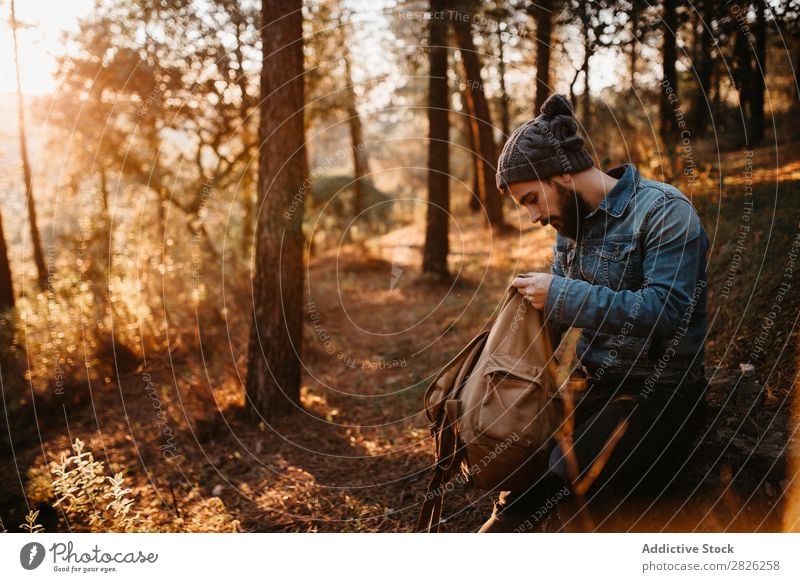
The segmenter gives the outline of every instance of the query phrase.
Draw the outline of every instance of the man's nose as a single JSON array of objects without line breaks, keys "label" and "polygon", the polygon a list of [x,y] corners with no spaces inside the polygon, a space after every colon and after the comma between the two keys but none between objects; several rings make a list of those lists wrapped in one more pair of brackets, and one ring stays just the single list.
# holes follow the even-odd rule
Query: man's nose
[{"label": "man's nose", "polygon": [[529,208],[529,213],[531,221],[534,224],[540,221],[542,217],[542,215],[537,209]]}]

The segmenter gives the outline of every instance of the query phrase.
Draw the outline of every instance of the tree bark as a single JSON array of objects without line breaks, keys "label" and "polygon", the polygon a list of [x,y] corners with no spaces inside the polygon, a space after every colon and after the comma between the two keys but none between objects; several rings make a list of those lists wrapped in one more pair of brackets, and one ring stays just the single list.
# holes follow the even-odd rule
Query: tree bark
[{"label": "tree bark", "polygon": [[709,94],[711,83],[711,77],[713,65],[712,46],[713,39],[711,27],[714,17],[714,0],[703,0],[703,17],[700,23],[701,29],[699,48],[699,65],[697,69],[698,87],[693,106],[693,115],[692,126],[698,134],[704,133],[709,121],[709,111],[710,107]]},{"label": "tree bark", "polygon": [[534,15],[536,27],[536,89],[534,114],[538,114],[544,102],[551,92],[551,85],[550,72],[552,32],[553,24],[553,14],[555,7],[555,0],[542,0],[534,4]]},{"label": "tree bark", "polygon": [[[466,110],[461,115],[465,125],[465,132],[467,143],[470,153],[472,173],[472,187],[469,205],[469,209],[473,212],[479,212],[481,208],[480,191],[480,182],[479,157],[472,130],[471,118]],[[466,103],[466,95],[464,95],[464,103]]]},{"label": "tree bark", "polygon": [[629,14],[631,25],[631,38],[629,60],[629,71],[631,88],[635,94],[636,88],[636,79],[635,77],[637,65],[637,45],[638,37],[637,32],[640,8],[638,0],[632,0],[631,5],[631,9]]},{"label": "tree bark", "polygon": [[361,119],[357,107],[357,100],[353,86],[350,51],[345,49],[344,61],[347,87],[346,92],[346,111],[351,138],[354,173],[354,186],[353,217],[354,221],[364,209],[364,178],[368,173],[368,160],[363,137],[363,129]]},{"label": "tree bark", "polygon": [[731,61],[731,72],[739,99],[742,117],[744,124],[741,141],[737,146],[742,147],[748,147],[753,143],[752,124],[752,106],[753,100],[752,96],[755,79],[753,78],[758,74],[753,65],[754,57],[753,53],[754,49],[747,33],[738,27],[734,36],[734,57]]},{"label": "tree bark", "polygon": [[17,32],[18,25],[15,14],[15,1],[11,0],[11,25],[13,41],[16,82],[17,110],[19,140],[24,182],[29,219],[34,261],[37,269],[37,282],[40,289],[44,291],[48,286],[48,274],[38,228],[32,177],[32,172],[28,156],[25,118],[24,101],[21,84],[18,49]]},{"label": "tree bark", "polygon": [[582,109],[580,120],[586,134],[590,124],[591,106],[590,83],[590,59],[592,55],[592,9],[589,3],[583,2],[580,5],[579,17],[583,29],[584,51],[584,57],[581,69],[584,75],[584,90],[581,101]]},{"label": "tree bark", "polygon": [[452,22],[457,43],[459,47],[464,68],[467,87],[465,94],[467,98],[467,106],[471,119],[472,131],[480,156],[478,167],[479,171],[480,195],[486,210],[488,222],[492,228],[501,229],[505,226],[501,198],[495,182],[495,166],[497,158],[493,132],[493,126],[481,76],[481,63],[474,46],[470,21],[460,18],[453,18]]},{"label": "tree bark", "polygon": [[582,96],[582,106],[581,123],[587,133],[590,122],[591,106],[590,83],[589,85],[590,75],[591,43],[589,37],[588,27],[585,32],[584,43],[584,59],[582,69],[584,76],[584,92]]},{"label": "tree bark", "polygon": [[2,223],[2,215],[0,215],[0,312],[4,312],[14,307],[15,303],[12,278],[6,243]]},{"label": "tree bark", "polygon": [[502,135],[501,142],[501,147],[510,135],[510,116],[508,103],[509,99],[506,86],[505,77],[506,68],[505,67],[504,55],[505,51],[504,42],[502,37],[503,31],[497,30],[498,42],[498,74],[500,86],[501,98],[500,104],[501,126]]},{"label": "tree bark", "polygon": [[299,408],[303,318],[303,250],[304,242],[302,228],[304,197],[310,187],[304,141],[304,104],[302,0],[269,0],[262,3],[262,22],[263,64],[261,78],[262,103],[259,131],[260,151],[258,185],[260,211],[257,219],[253,317],[251,328],[246,394],[254,412],[267,420]]},{"label": "tree bark", "polygon": [[755,4],[756,12],[756,19],[754,29],[754,63],[752,89],[750,101],[750,142],[751,146],[758,144],[764,138],[765,122],[764,105],[765,81],[767,73],[767,67],[766,38],[767,32],[764,0],[756,0]]},{"label": "tree bark", "polygon": [[677,52],[676,44],[677,24],[677,4],[667,0],[662,3],[663,9],[663,33],[662,58],[663,74],[659,117],[661,138],[669,148],[677,128],[676,119],[673,113],[675,97],[679,94],[678,80],[676,68]]},{"label": "tree bark", "polygon": [[[428,199],[425,242],[423,253],[423,273],[442,278],[450,278],[447,262],[449,250],[449,108],[447,70],[447,22],[440,18],[432,18],[429,27],[429,92],[428,115],[429,126],[428,165]],[[430,9],[433,14],[442,11],[445,6],[445,0],[431,0]]]}]

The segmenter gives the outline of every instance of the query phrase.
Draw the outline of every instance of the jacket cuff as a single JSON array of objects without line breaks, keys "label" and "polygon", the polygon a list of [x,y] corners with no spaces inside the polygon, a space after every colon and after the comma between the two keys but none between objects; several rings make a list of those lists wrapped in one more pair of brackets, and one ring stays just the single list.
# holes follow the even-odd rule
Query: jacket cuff
[{"label": "jacket cuff", "polygon": [[563,323],[563,314],[565,298],[569,284],[569,279],[561,276],[553,276],[546,300],[544,312],[546,320],[558,323]]}]

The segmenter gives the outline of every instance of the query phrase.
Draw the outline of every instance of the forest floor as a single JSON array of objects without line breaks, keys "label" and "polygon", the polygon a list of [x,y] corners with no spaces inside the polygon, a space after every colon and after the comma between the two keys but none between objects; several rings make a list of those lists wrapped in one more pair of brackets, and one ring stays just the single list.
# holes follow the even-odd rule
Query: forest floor
[{"label": "forest floor", "polygon": [[[430,474],[432,443],[422,409],[422,394],[436,371],[491,319],[515,273],[548,269],[554,230],[532,225],[509,207],[507,220],[520,231],[498,237],[483,227],[481,218],[462,210],[451,234],[451,271],[458,276],[452,285],[420,281],[420,254],[424,233],[421,226],[402,227],[364,245],[352,245],[317,253],[309,259],[301,410],[270,423],[256,422],[245,412],[243,388],[249,310],[231,311],[199,327],[169,350],[119,371],[110,384],[57,409],[40,411],[32,425],[14,430],[0,492],[0,514],[6,529],[15,530],[30,507],[41,509],[40,521],[48,531],[89,530],[84,519],[53,507],[51,476],[46,468],[79,437],[109,471],[122,471],[144,529],[162,531],[407,532],[413,529]],[[640,507],[597,528],[617,530],[720,531],[779,531],[800,513],[785,500],[800,497],[795,463],[800,457],[793,437],[800,408],[792,399],[797,373],[797,323],[800,301],[794,287],[768,330],[766,355],[752,371],[738,365],[748,362],[755,338],[762,332],[787,265],[787,253],[800,228],[800,162],[784,161],[775,169],[769,150],[758,150],[753,160],[756,171],[745,177],[741,151],[724,158],[725,196],[713,195],[713,175],[693,196],[713,244],[709,259],[709,330],[707,353],[711,413],[676,495],[651,507]],[[475,532],[491,512],[494,495],[457,484],[445,499],[445,532]],[[747,179],[754,180],[755,204],[745,245],[737,250]],[[561,525],[554,513],[538,529],[557,532]],[[248,305],[249,284],[231,292]],[[791,284],[800,287],[800,273]]]}]

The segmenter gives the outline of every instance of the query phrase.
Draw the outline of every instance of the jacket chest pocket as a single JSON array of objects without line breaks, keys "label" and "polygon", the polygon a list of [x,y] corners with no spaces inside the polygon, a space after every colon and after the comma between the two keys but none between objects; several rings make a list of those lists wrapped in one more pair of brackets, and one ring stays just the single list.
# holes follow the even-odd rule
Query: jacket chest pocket
[{"label": "jacket chest pocket", "polygon": [[643,280],[641,260],[641,254],[639,242],[636,238],[618,239],[610,239],[599,241],[595,244],[587,244],[582,247],[581,262],[581,273],[584,279],[595,284],[600,284],[616,290],[639,288]]},{"label": "jacket chest pocket", "polygon": [[574,278],[573,272],[573,265],[575,257],[575,245],[563,245],[565,246],[558,245],[555,250],[554,255],[554,261],[559,264],[562,271],[567,277]]}]

